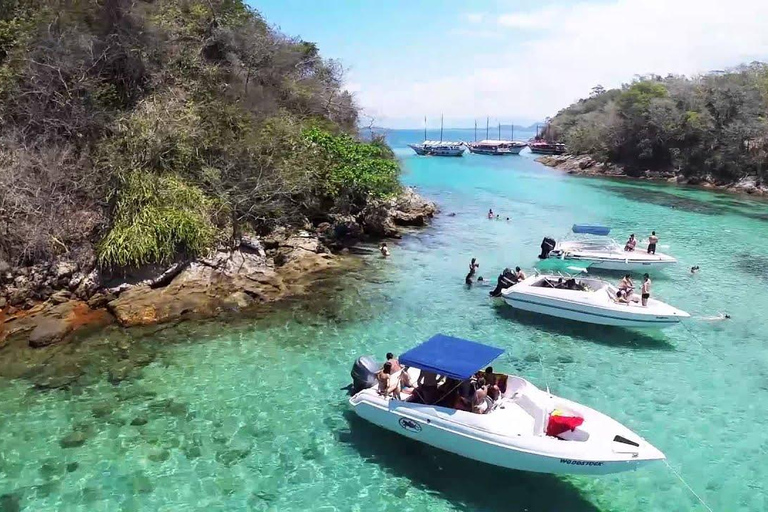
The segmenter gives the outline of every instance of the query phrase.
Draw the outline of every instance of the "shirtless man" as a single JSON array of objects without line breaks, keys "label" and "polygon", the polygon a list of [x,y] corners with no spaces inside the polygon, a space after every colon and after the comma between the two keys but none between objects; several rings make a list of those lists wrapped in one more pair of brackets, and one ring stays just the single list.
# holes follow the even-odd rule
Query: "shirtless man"
[{"label": "shirtless man", "polygon": [[398,359],[391,353],[387,353],[386,356],[386,362],[390,363],[391,365],[392,372],[394,373],[398,371],[402,368],[400,364]]},{"label": "shirtless man", "polygon": [[389,250],[386,243],[382,242],[380,246],[380,251],[381,253],[384,258],[388,257],[390,254]]},{"label": "shirtless man", "polygon": [[647,306],[647,303],[650,296],[651,286],[651,281],[647,272],[644,276],[644,280],[642,285],[641,294],[642,306]]},{"label": "shirtless man", "polygon": [[519,266],[515,268],[516,275],[515,273],[517,280],[518,278],[518,282],[522,281],[526,279],[526,276]]},{"label": "shirtless man", "polygon": [[651,235],[650,235],[648,239],[649,243],[647,249],[647,253],[650,254],[655,254],[656,252],[656,247],[659,240],[658,236],[656,234],[653,230]]},{"label": "shirtless man", "polygon": [[634,284],[631,278],[631,274],[626,274],[619,283],[618,288],[620,290],[624,290],[627,295],[631,295],[634,289]]},{"label": "shirtless man", "polygon": [[392,366],[390,362],[386,362],[381,370],[375,375],[378,383],[378,392],[387,398],[391,393],[394,398],[400,400],[399,386],[399,382],[390,383],[392,371]]}]

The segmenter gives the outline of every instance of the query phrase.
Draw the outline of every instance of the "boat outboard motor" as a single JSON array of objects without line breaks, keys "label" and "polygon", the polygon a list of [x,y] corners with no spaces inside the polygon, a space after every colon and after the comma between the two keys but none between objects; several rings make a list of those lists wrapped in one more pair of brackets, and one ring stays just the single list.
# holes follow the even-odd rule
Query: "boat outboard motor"
[{"label": "boat outboard motor", "polygon": [[376,373],[381,369],[382,365],[381,363],[377,362],[373,356],[368,355],[359,357],[354,364],[351,371],[351,375],[353,382],[353,393],[356,393],[363,389],[373,386],[376,382]]},{"label": "boat outboard motor", "polygon": [[512,273],[510,269],[505,269],[503,273],[499,275],[496,288],[488,294],[493,297],[497,297],[501,296],[501,292],[506,289],[512,286],[518,282],[516,275]]},{"label": "boat outboard motor", "polygon": [[556,242],[553,238],[549,237],[545,237],[542,242],[540,248],[541,246],[541,253],[538,257],[540,259],[544,259],[548,258],[549,254],[556,246]]}]

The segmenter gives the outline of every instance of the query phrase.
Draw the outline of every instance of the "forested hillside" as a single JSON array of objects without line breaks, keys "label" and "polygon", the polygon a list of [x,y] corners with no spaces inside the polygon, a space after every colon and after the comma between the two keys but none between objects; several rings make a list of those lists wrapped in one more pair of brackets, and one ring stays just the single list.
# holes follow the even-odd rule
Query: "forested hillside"
[{"label": "forested hillside", "polygon": [[768,64],[754,63],[731,70],[688,78],[683,76],[643,77],[619,89],[605,90],[599,86],[594,88],[591,95],[560,111],[551,121],[545,133],[546,138],[566,143],[571,154],[587,154],[600,161],[621,165],[629,175],[652,171],[673,171],[688,178],[695,177],[728,183],[751,175],[765,181],[768,176]]},{"label": "forested hillside", "polygon": [[319,222],[330,212],[355,213],[371,198],[392,195],[399,189],[397,163],[383,142],[361,143],[356,138],[357,110],[351,95],[343,89],[341,65],[321,57],[315,44],[281,35],[240,0],[3,0],[0,4],[0,264],[23,265],[65,254],[80,259],[97,259],[103,267],[134,266],[200,254],[244,231],[265,232],[275,226]]}]

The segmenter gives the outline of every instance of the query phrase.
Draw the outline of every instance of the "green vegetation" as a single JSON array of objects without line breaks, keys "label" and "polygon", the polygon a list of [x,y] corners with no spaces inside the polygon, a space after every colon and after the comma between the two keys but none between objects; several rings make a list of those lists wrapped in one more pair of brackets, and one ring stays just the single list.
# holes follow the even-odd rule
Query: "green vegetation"
[{"label": "green vegetation", "polygon": [[11,0],[0,5],[0,259],[17,264],[32,263],[63,252],[81,253],[105,266],[133,266],[204,253],[244,229],[264,232],[278,225],[325,220],[330,213],[357,213],[369,199],[385,197],[398,191],[399,168],[389,148],[380,139],[367,143],[356,140],[357,109],[350,94],[342,88],[342,69],[336,61],[322,59],[314,43],[289,38],[273,29],[241,0],[103,0]]},{"label": "green vegetation", "polygon": [[557,114],[552,120],[545,133],[545,138],[566,142],[571,153],[591,155],[600,160],[623,165],[629,174],[639,173],[649,169],[655,171],[675,171],[689,177],[705,177],[728,183],[750,175],[765,180],[768,176],[768,65],[759,62],[727,71],[689,78],[676,76],[661,77],[655,76],[641,78],[621,89],[605,90],[599,86],[594,89],[590,97],[580,100]]}]

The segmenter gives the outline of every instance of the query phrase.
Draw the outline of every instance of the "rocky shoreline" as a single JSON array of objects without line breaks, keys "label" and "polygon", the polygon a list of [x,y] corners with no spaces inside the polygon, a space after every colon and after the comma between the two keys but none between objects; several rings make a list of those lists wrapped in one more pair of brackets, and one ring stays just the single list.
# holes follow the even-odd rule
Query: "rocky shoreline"
[{"label": "rocky shoreline", "polygon": [[629,178],[659,181],[683,185],[690,185],[710,189],[714,189],[743,194],[768,197],[768,183],[761,183],[755,176],[747,176],[736,182],[727,183],[719,181],[710,176],[698,177],[686,177],[672,170],[664,171],[655,171],[647,170],[638,174],[628,174],[622,166],[609,163],[600,162],[587,155],[565,155],[540,156],[536,161],[550,167],[565,171],[574,175],[620,178]]},{"label": "rocky shoreline", "polygon": [[0,350],[12,345],[40,348],[64,343],[76,335],[114,323],[124,327],[145,326],[192,318],[212,317],[224,312],[244,312],[262,305],[302,295],[317,278],[327,271],[344,269],[355,264],[348,248],[360,242],[400,237],[404,227],[426,226],[438,210],[435,204],[406,187],[398,197],[388,200],[371,202],[357,215],[329,215],[328,219],[315,225],[308,222],[301,228],[279,228],[264,236],[242,235],[230,247],[220,247],[207,257],[187,260],[182,259],[166,266],[155,266],[117,273],[99,269],[94,257],[76,259],[67,254],[49,263],[13,268],[0,260]]}]

